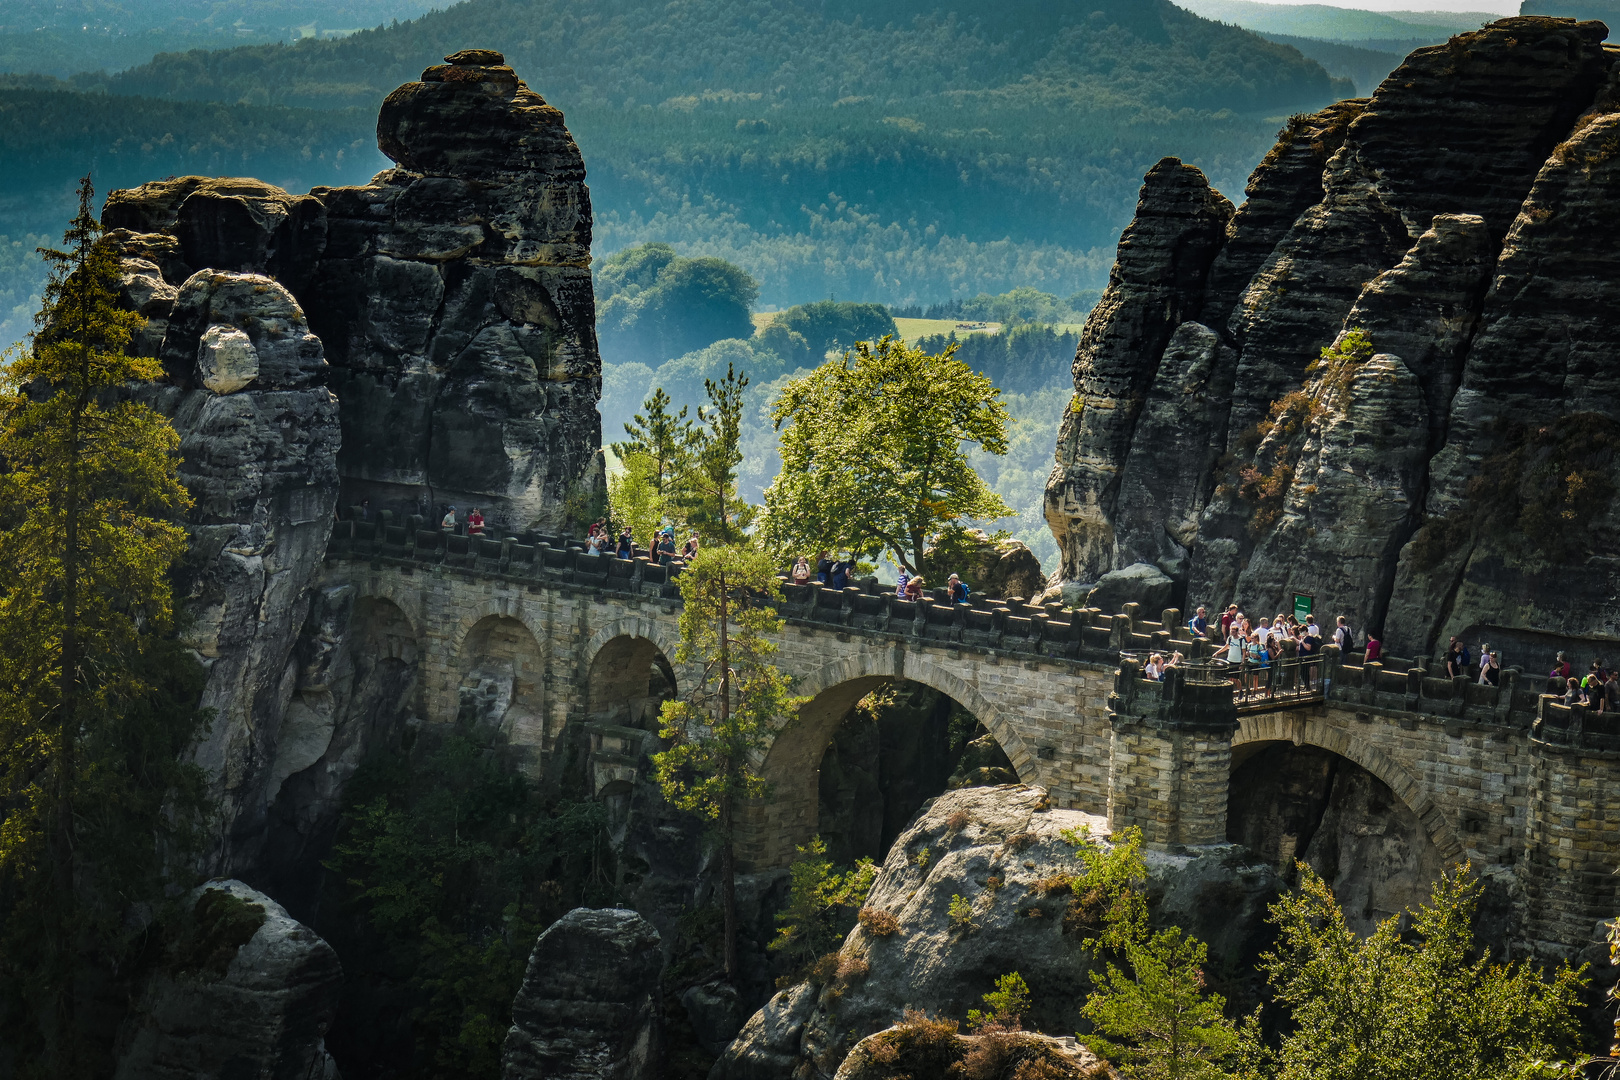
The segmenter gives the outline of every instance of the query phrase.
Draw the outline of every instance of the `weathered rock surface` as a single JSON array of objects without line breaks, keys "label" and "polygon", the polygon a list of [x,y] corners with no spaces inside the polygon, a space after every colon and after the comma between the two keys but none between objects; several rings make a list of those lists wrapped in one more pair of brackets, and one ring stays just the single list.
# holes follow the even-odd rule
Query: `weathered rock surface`
[{"label": "weathered rock surface", "polygon": [[179,285],[192,268],[261,273],[277,279],[298,298],[333,367],[329,378],[341,406],[343,504],[437,518],[445,505],[480,506],[492,527],[562,527],[564,498],[600,487],[600,374],[589,267],[591,212],[582,158],[559,113],[524,85],[496,52],[469,49],[389,95],[379,117],[379,146],[400,165],[361,187],[321,188],[300,197],[254,179],[183,177],[110,194],[103,224],[125,232],[129,257],[128,303],[157,319],[165,316],[153,294]]},{"label": "weathered rock surface", "polygon": [[141,392],[181,434],[181,479],[196,501],[185,521],[191,543],[178,580],[191,618],[189,636],[209,670],[202,704],[216,712],[209,734],[195,752],[219,803],[218,832],[207,862],[216,872],[241,873],[249,864],[275,789],[269,786],[294,685],[287,669],[321,566],[337,499],[338,404],[326,385],[327,369],[320,340],[309,331],[302,309],[283,285],[262,275],[201,270],[173,288],[152,275],[157,265],[141,256],[158,242],[135,236],[125,242],[125,294],[132,297],[150,289],[144,305],[164,327],[156,350],[168,377]]},{"label": "weathered rock surface", "polygon": [[[1148,562],[1165,572],[1193,603],[1282,611],[1294,591],[1314,594],[1319,613],[1348,615],[1359,630],[1382,628],[1387,649],[1421,655],[1449,634],[1514,625],[1571,643],[1613,636],[1615,621],[1596,599],[1617,591],[1606,561],[1616,550],[1609,496],[1620,476],[1609,449],[1535,432],[1579,413],[1564,432],[1602,432],[1613,419],[1612,396],[1597,358],[1614,352],[1612,235],[1620,180],[1613,167],[1616,56],[1602,49],[1603,24],[1520,16],[1415,52],[1371,97],[1293,121],[1252,180],[1201,280],[1122,243],[1115,279],[1134,279],[1140,295],[1202,298],[1201,307],[1166,301],[1186,317],[1143,325],[1105,303],[1089,321],[1076,366],[1077,408],[1062,423],[1046,510],[1064,557],[1056,587]],[[1170,187],[1149,177],[1135,223],[1183,221],[1191,179]],[[1328,380],[1318,355],[1357,329],[1367,334],[1376,358]],[[1522,515],[1488,507],[1492,488],[1518,486],[1519,501],[1542,509]],[[1578,543],[1541,542],[1574,528],[1556,522],[1580,522]],[[1595,588],[1562,588],[1574,575]]]},{"label": "weathered rock surface", "polygon": [[539,936],[513,1008],[514,1022],[502,1050],[502,1077],[507,1080],[638,1080],[661,1075],[662,1024],[659,984],[662,956],[658,932],[645,920],[629,909],[579,909],[565,915]]},{"label": "weathered rock surface", "polygon": [[1158,612],[1169,606],[1174,584],[1171,578],[1157,567],[1148,563],[1137,563],[1105,574],[1089,592],[1084,602],[1085,607],[1096,607],[1109,612],[1122,611],[1126,603],[1139,603],[1144,611]]},{"label": "weathered rock surface", "polygon": [[900,1080],[905,1077],[938,1075],[940,1067],[962,1063],[965,1075],[1018,1076],[1027,1072],[1054,1080],[1096,1080],[1113,1075],[1107,1064],[1072,1037],[1055,1037],[1031,1032],[999,1033],[983,1036],[956,1034],[948,1036],[927,1030],[927,1025],[902,1024],[871,1035],[856,1045],[839,1069],[834,1080]]},{"label": "weathered rock surface", "polygon": [[337,1071],[325,1049],[323,1037],[332,1019],[343,974],[337,955],[317,934],[290,918],[281,906],[237,880],[215,880],[194,893],[193,925],[170,945],[163,970],[149,979],[124,1026],[115,1080],[198,1080],[203,1077],[266,1077],[281,1080],[337,1080]]},{"label": "weathered rock surface", "polygon": [[1046,513],[1059,542],[1063,579],[1093,581],[1113,567],[1113,512],[1120,469],[1131,443],[1134,426],[1159,357],[1177,326],[1200,311],[1209,265],[1222,245],[1233,210],[1229,201],[1211,188],[1201,171],[1168,157],[1147,173],[1134,220],[1123,233],[1108,287],[1086,323],[1074,363],[1076,398],[1064,415],[1058,438],[1058,462],[1047,485]]},{"label": "weathered rock surface", "polygon": [[[1011,785],[948,792],[928,805],[892,848],[866,904],[896,916],[898,932],[884,937],[858,926],[843,943],[844,972],[825,987],[812,988],[807,984],[779,993],[752,1017],[711,1074],[714,1080],[833,1080],[853,1047],[863,1039],[902,1021],[907,1007],[960,1021],[1002,975],[1016,969],[1028,983],[1035,1004],[1023,1026],[1059,1035],[1077,1031],[1088,982],[1089,959],[1077,935],[1063,928],[1068,895],[1044,891],[1040,882],[1080,866],[1062,832],[1087,828],[1099,836],[1107,829],[1103,818],[1052,808],[1041,788]],[[1266,905],[1281,884],[1269,867],[1244,867],[1234,848],[1220,847],[1195,856],[1150,855],[1150,902],[1156,918],[1182,926],[1210,943],[1213,969],[1222,963],[1247,964],[1259,947]],[[948,912],[954,895],[972,904],[972,927],[955,925]]]},{"label": "weathered rock surface", "polygon": [[1027,545],[1015,539],[994,539],[980,529],[967,530],[966,543],[955,547],[946,555],[933,548],[926,550],[922,559],[922,571],[930,581],[943,585],[949,574],[958,573],[974,592],[993,598],[1035,598],[1046,588],[1046,582],[1039,561]]}]

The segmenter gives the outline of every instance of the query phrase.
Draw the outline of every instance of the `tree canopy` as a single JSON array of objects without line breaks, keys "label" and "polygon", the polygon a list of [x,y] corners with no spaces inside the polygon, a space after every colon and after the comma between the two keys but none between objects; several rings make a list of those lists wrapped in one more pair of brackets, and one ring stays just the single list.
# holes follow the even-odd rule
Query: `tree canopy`
[{"label": "tree canopy", "polygon": [[773,406],[772,417],[781,434],[782,470],[766,491],[762,536],[779,556],[824,549],[848,551],[867,558],[886,553],[899,565],[915,571],[927,543],[945,526],[966,518],[993,520],[1011,512],[968,463],[967,447],[977,447],[996,455],[1006,453],[1008,414],[992,381],[954,358],[954,346],[934,355],[888,337],[874,343],[858,343],[851,352],[788,384]]}]

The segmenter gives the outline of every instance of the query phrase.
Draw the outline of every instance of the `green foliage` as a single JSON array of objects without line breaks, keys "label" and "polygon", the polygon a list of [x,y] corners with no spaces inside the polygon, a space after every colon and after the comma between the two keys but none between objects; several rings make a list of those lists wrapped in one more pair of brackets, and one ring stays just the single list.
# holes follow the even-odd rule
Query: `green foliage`
[{"label": "green foliage", "polygon": [[169,572],[185,550],[185,533],[173,520],[192,502],[177,477],[179,438],[164,416],[121,396],[125,386],[159,377],[157,362],[126,355],[141,318],[117,308],[118,264],[90,212],[94,196],[87,177],[78,188],[79,209],[59,249],[43,253],[52,269],[31,350],[13,353],[0,368],[0,765],[0,989],[9,1004],[0,1014],[20,1030],[8,1033],[40,1074],[74,1077],[99,1071],[92,1023],[79,1015],[84,983],[116,978],[138,950],[144,920],[133,917],[132,904],[162,907],[168,886],[189,884],[182,869],[203,804],[199,774],[176,759],[205,723],[196,706],[202,683],[197,664],[166,637],[175,629]]},{"label": "green foliage", "polygon": [[265,922],[267,914],[263,905],[248,902],[219,889],[204,889],[167,949],[167,965],[171,973],[178,976],[189,975],[209,981],[216,981],[225,975],[232,959]]},{"label": "green foliage", "polygon": [[958,894],[953,894],[948,906],[947,912],[950,925],[955,929],[965,932],[969,932],[977,928],[973,917],[974,913],[972,902]]},{"label": "green foliage", "polygon": [[1129,974],[1111,962],[1081,1011],[1096,1029],[1087,1039],[1094,1050],[1115,1062],[1130,1080],[1219,1080],[1233,1075],[1221,1067],[1239,1048],[1235,1025],[1224,1016],[1224,997],[1206,992],[1203,969],[1207,959],[1207,946],[1174,927],[1155,933],[1133,932],[1122,949]]},{"label": "green foliage", "polygon": [[783,357],[795,361],[794,366],[812,362],[820,362],[828,351],[843,351],[853,348],[857,341],[874,342],[886,336],[897,336],[897,330],[893,318],[882,304],[843,302],[828,300],[796,306],[775,316],[768,329],[799,335],[804,339],[808,350],[803,357]]},{"label": "green foliage", "polygon": [[997,979],[995,989],[982,996],[985,1010],[969,1010],[967,1017],[971,1029],[978,1031],[993,1028],[1004,1030],[1015,1030],[1019,1028],[1022,1016],[1032,1006],[1032,997],[1026,983],[1018,972],[1014,971]]},{"label": "green foliage", "polygon": [[1071,371],[1079,339],[1078,331],[1031,323],[1011,326],[996,334],[972,333],[958,340],[955,334],[923,336],[913,343],[918,347],[931,353],[943,353],[952,343],[956,344],[955,358],[987,377],[1006,393],[1037,393],[1050,388],[1073,389]]},{"label": "green foliage", "polygon": [[768,945],[769,950],[786,952],[797,965],[804,966],[836,948],[856,923],[856,918],[874,882],[878,868],[871,860],[862,858],[851,868],[840,872],[826,856],[827,846],[817,835],[808,845],[797,847],[800,857],[790,867],[791,890],[787,906],[775,917],[780,926],[776,936]]},{"label": "green foliage", "polygon": [[721,381],[704,380],[709,404],[697,409],[697,423],[684,430],[685,442],[677,459],[678,469],[669,484],[670,499],[688,525],[707,543],[739,544],[753,518],[753,508],[738,494],[737,470],[742,461],[741,426],[743,411],[743,392],[748,384],[747,375],[730,367]]},{"label": "green foliage", "polygon": [[498,756],[459,733],[432,749],[391,754],[367,762],[350,782],[340,834],[327,866],[339,875],[347,901],[396,958],[416,999],[410,1027],[417,1041],[416,1076],[496,1074],[500,1047],[511,1020],[509,1008],[539,930],[575,905],[599,906],[614,897],[604,809],[598,802],[564,802],[543,806],[529,781],[504,766]]},{"label": "green foliage", "polygon": [[1087,829],[1063,832],[1063,839],[1072,844],[1085,872],[1071,885],[1070,910],[1064,921],[1066,931],[1082,933],[1088,947],[1123,951],[1130,943],[1142,940],[1147,935],[1148,913],[1146,896],[1147,870],[1142,853],[1143,840],[1139,828],[1131,827],[1113,835],[1106,846],[1093,839]]},{"label": "green foliage", "polygon": [[624,250],[604,261],[597,274],[598,333],[603,355],[614,361],[657,364],[707,346],[722,339],[751,337],[753,330],[750,312],[759,292],[756,281],[740,268],[716,257],[682,258],[668,244],[648,244]]},{"label": "green foliage", "polygon": [[827,362],[807,376],[790,382],[772,406],[772,416],[781,434],[782,470],[766,491],[763,539],[779,555],[833,548],[869,558],[885,552],[900,565],[915,571],[927,542],[944,527],[963,518],[996,518],[1010,511],[969,465],[965,444],[997,454],[1006,453],[1007,412],[991,382],[953,358],[951,348],[938,356],[886,337],[874,345],[862,342],[841,360]]},{"label": "green foliage", "polygon": [[1481,888],[1466,867],[1444,874],[1435,884],[1429,901],[1413,913],[1410,932],[1403,932],[1400,917],[1389,917],[1365,940],[1349,928],[1326,882],[1300,863],[1301,885],[1271,907],[1280,934],[1276,948],[1262,958],[1262,967],[1291,1023],[1274,1055],[1255,1054],[1266,1074],[1280,1080],[1429,1080],[1461,1076],[1489,1080],[1566,1075],[1578,1039],[1576,1016],[1585,977],[1566,963],[1546,976],[1528,962],[1499,965],[1474,946],[1473,919]]},{"label": "green foliage", "polygon": [[660,733],[670,746],[652,757],[662,793],[676,807],[710,821],[721,851],[726,976],[737,973],[734,842],[738,811],[745,802],[769,797],[768,787],[753,765],[777,726],[791,718],[803,701],[791,695],[788,680],[771,662],[777,648],[771,638],[784,625],[770,605],[782,598],[774,559],[752,547],[705,546],[678,578],[683,603],[676,663],[695,665],[697,674],[684,698],[662,704]]}]

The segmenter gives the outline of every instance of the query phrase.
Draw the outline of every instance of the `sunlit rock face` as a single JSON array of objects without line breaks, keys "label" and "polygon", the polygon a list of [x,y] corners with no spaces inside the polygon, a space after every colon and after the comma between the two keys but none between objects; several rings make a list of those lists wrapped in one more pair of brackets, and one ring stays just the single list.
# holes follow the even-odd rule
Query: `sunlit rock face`
[{"label": "sunlit rock face", "polygon": [[[1059,434],[1046,511],[1064,556],[1060,579],[1088,583],[1129,566],[1150,562],[1170,577],[1184,606],[1238,604],[1252,614],[1288,610],[1293,592],[1314,595],[1319,613],[1346,614],[1357,629],[1382,629],[1386,646],[1412,656],[1489,626],[1517,626],[1569,645],[1613,636],[1615,616],[1597,598],[1613,595],[1620,522],[1612,505],[1620,468],[1604,434],[1620,413],[1608,364],[1620,342],[1620,276],[1612,272],[1617,200],[1615,57],[1604,51],[1602,23],[1519,16],[1413,53],[1372,96],[1293,120],[1249,183],[1246,203],[1228,215],[1200,191],[1197,171],[1167,160],[1150,172],[1105,300],[1090,319],[1075,366],[1075,403]],[[1348,364],[1321,361],[1323,349],[1344,348],[1358,330],[1367,341]]]}]

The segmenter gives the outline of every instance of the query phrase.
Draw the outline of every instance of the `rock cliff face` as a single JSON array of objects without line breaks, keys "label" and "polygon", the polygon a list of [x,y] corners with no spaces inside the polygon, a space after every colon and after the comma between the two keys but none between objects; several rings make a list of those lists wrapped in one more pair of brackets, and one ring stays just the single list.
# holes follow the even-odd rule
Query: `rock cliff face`
[{"label": "rock cliff face", "polygon": [[[1616,54],[1603,48],[1604,25],[1571,20],[1521,16],[1413,53],[1372,96],[1292,121],[1213,244],[1208,238],[1220,204],[1193,198],[1203,178],[1179,163],[1163,162],[1147,176],[1136,221],[1123,237],[1110,295],[1090,318],[1076,362],[1076,404],[1060,431],[1046,509],[1064,556],[1060,581],[1089,583],[1132,564],[1151,563],[1171,578],[1186,605],[1237,603],[1254,614],[1288,609],[1294,592],[1313,594],[1319,613],[1348,615],[1357,630],[1382,628],[1390,648],[1419,655],[1447,636],[1503,625],[1534,628],[1554,647],[1613,636],[1615,617],[1590,600],[1615,594],[1612,494],[1620,477],[1607,433],[1619,409],[1598,356],[1612,356],[1620,325],[1612,318],[1617,175]],[[1145,258],[1141,236],[1151,229],[1157,251],[1183,252],[1184,261]],[[1125,294],[1151,298],[1152,316],[1134,314]]]},{"label": "rock cliff face", "polygon": [[338,1071],[324,1047],[324,1035],[334,1015],[343,974],[337,955],[319,936],[294,920],[275,902],[238,881],[213,881],[196,892],[191,925],[167,946],[163,968],[149,979],[124,1026],[115,1080],[195,1080],[199,1077],[269,1077],[281,1080],[336,1080]]},{"label": "rock cliff face", "polygon": [[155,182],[109,195],[102,223],[121,232],[128,255],[144,264],[129,298],[160,323],[165,316],[159,283],[175,287],[197,268],[262,274],[275,278],[297,298],[332,365],[328,382],[340,402],[342,506],[369,501],[373,510],[438,518],[446,504],[480,507],[493,526],[519,530],[536,525],[553,532],[563,524],[565,501],[600,488],[600,372],[589,264],[591,211],[581,156],[559,113],[523,83],[497,52],[468,49],[393,92],[381,107],[378,144],[398,165],[361,187],[321,188],[301,197],[256,180],[189,177]]},{"label": "rock cliff face", "polygon": [[[1035,1008],[1022,1019],[1026,1028],[1063,1036],[1080,1029],[1089,971],[1089,956],[1063,924],[1069,896],[1041,884],[1080,866],[1063,831],[1089,827],[1096,836],[1106,833],[1106,820],[1074,811],[1052,809],[1044,789],[1010,784],[948,792],[928,805],[892,847],[866,904],[895,916],[895,933],[857,926],[843,944],[839,974],[824,986],[806,982],[777,994],[750,1019],[710,1075],[719,1080],[832,1080],[860,1040],[901,1022],[908,1007],[960,1021],[1001,976],[1016,969],[1030,986]],[[1266,906],[1282,883],[1267,866],[1243,867],[1233,848],[1213,848],[1195,857],[1149,853],[1150,902],[1155,918],[1183,927],[1210,944],[1212,969],[1244,970],[1260,948]],[[956,895],[972,903],[971,927],[953,921],[949,910]]]},{"label": "rock cliff face", "polygon": [[663,959],[658,932],[634,911],[619,909],[596,910],[580,908],[559,919],[538,938],[513,1008],[514,1022],[503,1048],[502,1080],[648,1080],[662,1074],[662,1020],[658,987]]},{"label": "rock cliff face", "polygon": [[210,869],[272,881],[331,829],[344,782],[375,741],[399,732],[415,681],[414,637],[396,610],[313,592],[336,507],[367,502],[402,526],[414,512],[437,518],[444,504],[479,505],[496,528],[560,527],[568,501],[600,487],[597,353],[588,262],[591,216],[581,157],[558,112],[526,87],[496,53],[469,50],[389,95],[379,118],[379,145],[400,164],[365,186],[294,195],[254,179],[184,177],[109,194],[102,219],[124,256],[124,303],[149,319],[136,348],[163,361],[167,378],[148,394],[182,434],[182,478],[196,499],[185,575],[196,646],[210,666],[205,702],[217,716],[197,759],[209,772],[222,811]]}]

